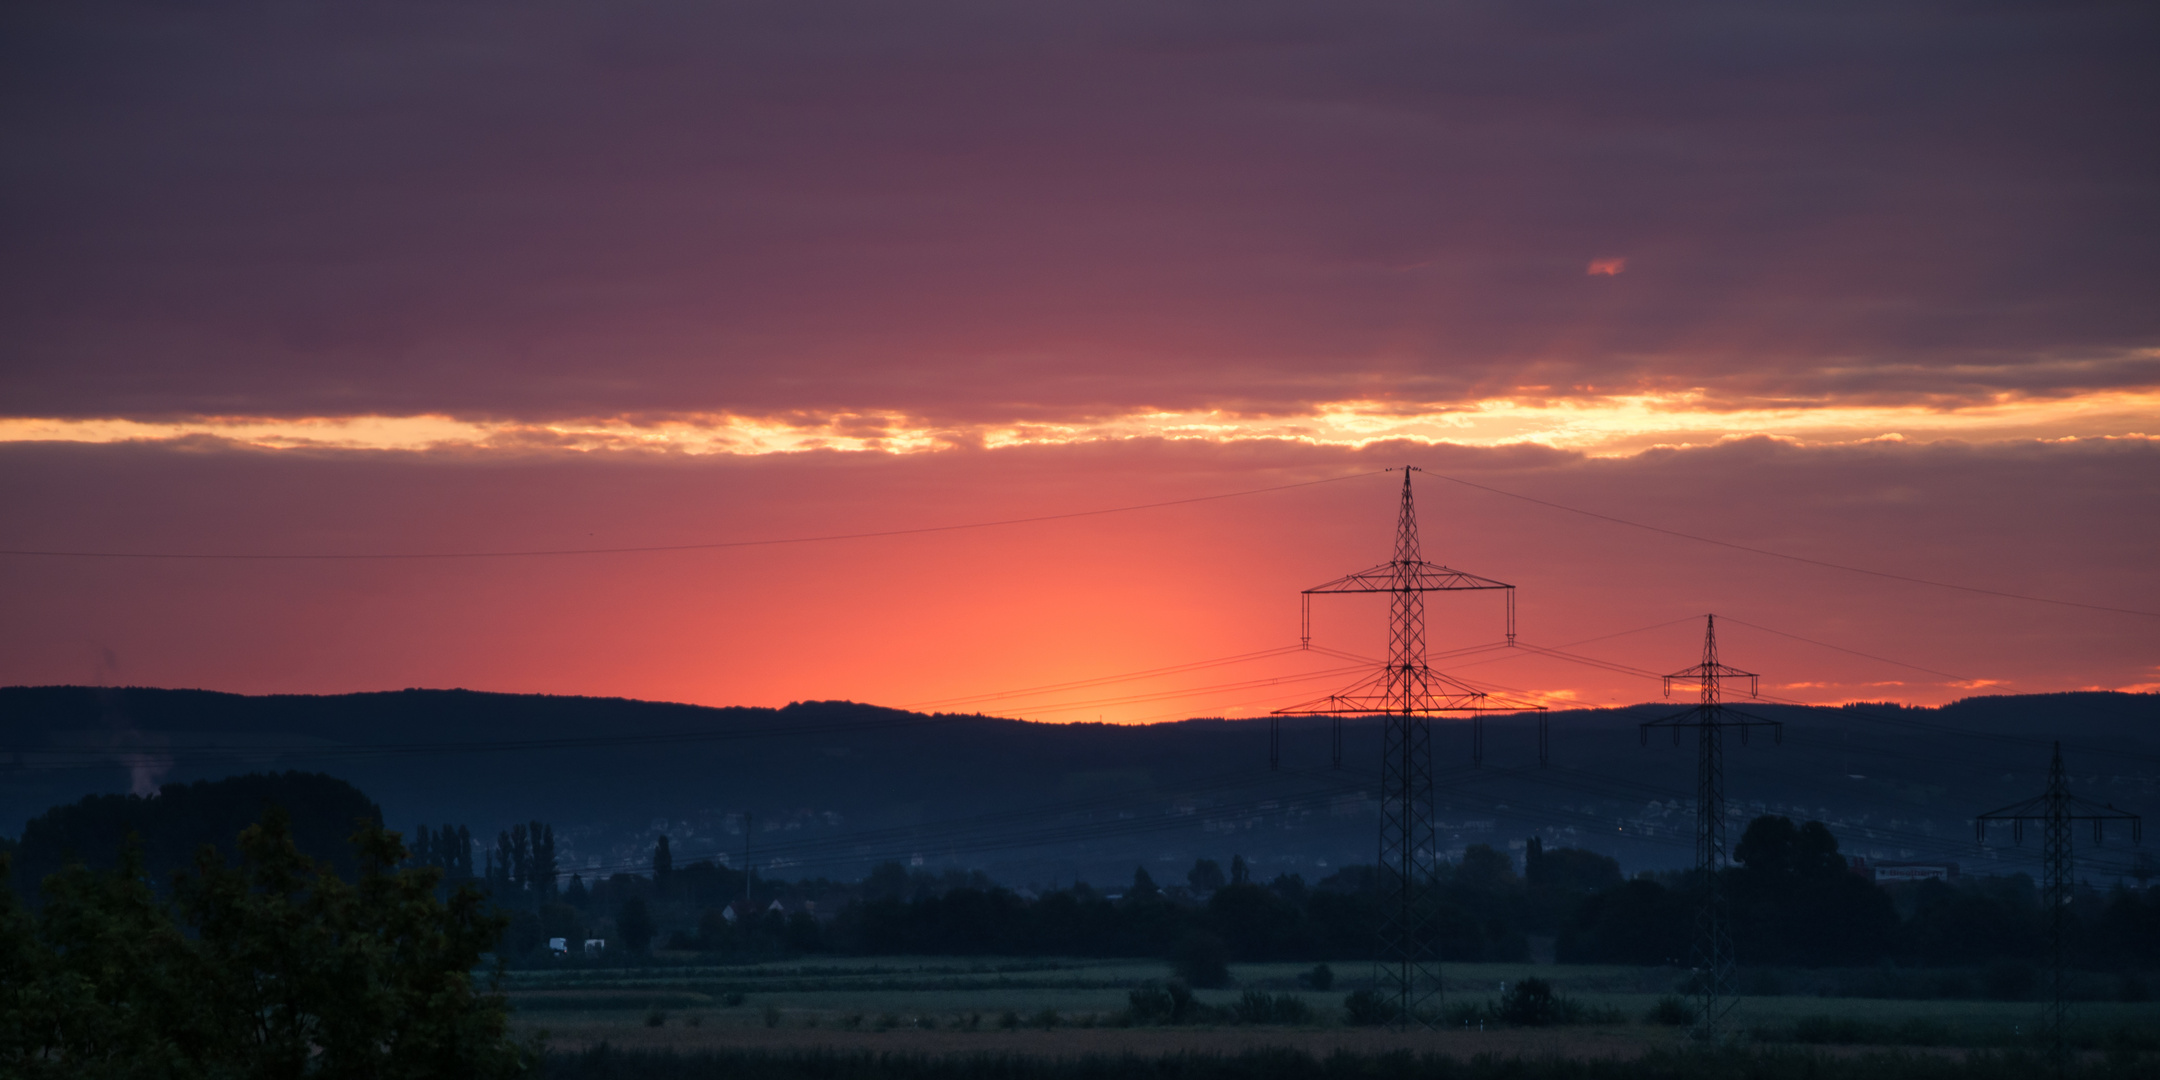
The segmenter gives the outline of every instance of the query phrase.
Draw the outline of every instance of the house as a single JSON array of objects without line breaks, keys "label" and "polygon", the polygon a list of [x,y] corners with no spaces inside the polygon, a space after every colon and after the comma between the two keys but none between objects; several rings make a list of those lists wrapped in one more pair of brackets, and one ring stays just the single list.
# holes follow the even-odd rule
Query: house
[{"label": "house", "polygon": [[1874,863],[1872,879],[1878,883],[1905,882],[1928,880],[1957,880],[1960,875],[1959,864],[1951,862],[1927,863],[1915,862]]},{"label": "house", "polygon": [[1872,864],[1863,856],[1849,856],[1848,861],[1852,873],[1877,884],[1884,884],[1930,880],[1957,880],[1960,875],[1959,863],[1951,862],[1877,862]]},{"label": "house", "polygon": [[560,957],[568,954],[567,939],[562,937],[548,938],[548,948],[552,956]]},{"label": "house", "polygon": [[589,958],[598,958],[605,952],[605,939],[594,939],[585,939],[583,943],[584,955]]}]

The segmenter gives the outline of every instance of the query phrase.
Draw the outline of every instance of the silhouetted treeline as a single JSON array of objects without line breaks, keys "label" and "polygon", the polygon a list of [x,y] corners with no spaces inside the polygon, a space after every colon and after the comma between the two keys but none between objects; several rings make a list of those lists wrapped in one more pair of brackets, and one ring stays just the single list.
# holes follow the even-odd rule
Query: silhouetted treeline
[{"label": "silhouetted treeline", "polygon": [[[2003,960],[2039,961],[2046,953],[2047,911],[2028,875],[1967,877],[1879,886],[1856,874],[1838,852],[1836,838],[1818,821],[1796,826],[1785,817],[1763,816],[1751,823],[1734,849],[1736,865],[1724,873],[1723,884],[1731,905],[1735,953],[1745,966],[1853,966],[1886,963],[1927,966],[1975,966]],[[1571,963],[1686,964],[1701,883],[1694,873],[1638,877],[1588,898],[1567,921],[1557,943],[1557,960]],[[2120,884],[2104,892],[2085,885],[2078,889],[2069,913],[2071,957],[2081,966],[2105,970],[2160,967],[2160,897]]]},{"label": "silhouetted treeline", "polygon": [[236,855],[238,835],[273,806],[285,811],[294,843],[302,854],[327,863],[349,881],[358,869],[348,838],[363,827],[381,825],[381,808],[345,780],[317,773],[288,772],[273,774],[250,774],[213,781],[165,784],[155,796],[109,794],[88,796],[73,804],[54,807],[27,822],[15,851],[12,883],[21,895],[34,901],[42,880],[73,862],[97,871],[117,867],[123,846],[131,834],[140,838],[142,863],[150,881],[162,888],[175,871],[194,868],[197,851],[208,844],[229,860]]},{"label": "silhouetted treeline", "polygon": [[[691,921],[701,899],[740,897],[742,875],[710,867],[703,898],[676,874],[665,888],[645,878],[611,878],[610,895],[637,896],[670,932],[652,936],[674,949],[737,956],[783,953],[1124,956],[1181,956],[1208,941],[1230,962],[1358,959],[1373,955],[1383,896],[1373,867],[1348,867],[1310,885],[1295,874],[1255,883],[1237,858],[1230,874],[1203,858],[1179,885],[1159,886],[1142,867],[1130,885],[1111,891],[1080,884],[1035,895],[957,873],[935,876],[887,863],[853,888],[829,882],[770,883],[753,911],[707,906]],[[2045,954],[2046,914],[2029,877],[1967,877],[1879,886],[1852,870],[1826,826],[1764,815],[1750,824],[1733,851],[1737,863],[1724,878],[1739,960],[1749,967],[1981,966],[2008,961],[2036,962]],[[1520,868],[1504,853],[1479,844],[1442,869],[1431,891],[1441,956],[1454,961],[1527,961],[1533,936],[1552,937],[1559,962],[1687,966],[1700,883],[1691,873],[1645,875],[1625,881],[1613,859],[1578,849],[1548,850],[1531,840]],[[2160,896],[2118,885],[2106,892],[2082,887],[2070,911],[2072,954],[2080,965],[2102,971],[2160,968]],[[2017,997],[2018,967],[1997,970],[1970,992]]]},{"label": "silhouetted treeline", "polygon": [[[1374,867],[1347,867],[1311,884],[1296,874],[1256,882],[1242,858],[1197,860],[1180,881],[1160,885],[1141,867],[1128,885],[1100,889],[1083,883],[1037,893],[1000,887],[979,872],[924,872],[888,862],[859,882],[760,880],[708,859],[676,866],[667,837],[655,838],[650,873],[561,880],[553,825],[536,820],[500,831],[489,848],[462,825],[416,828],[410,848],[412,864],[442,869],[441,895],[463,882],[478,884],[509,920],[497,953],[514,964],[558,962],[549,940],[582,957],[587,939],[602,939],[607,961],[664,949],[738,960],[812,953],[1210,957],[1216,962],[1347,960],[1373,955],[1383,896]],[[1722,883],[1730,902],[1736,952],[1743,967],[1994,967],[1971,992],[2016,997],[2046,950],[2048,915],[2029,876],[1985,876],[1879,886],[1852,871],[1825,825],[1764,815],[1744,830]],[[1686,966],[1701,882],[1689,872],[1624,877],[1612,858],[1579,849],[1547,850],[1533,838],[1520,863],[1486,845],[1472,845],[1429,886],[1440,955],[1452,961],[1527,961],[1533,938],[1552,938],[1558,962]],[[154,798],[106,795],[55,808],[30,821],[14,854],[16,891],[34,899],[38,882],[70,861],[111,868],[129,834],[139,836],[149,880],[162,884],[205,844],[229,854],[240,831],[273,805],[286,811],[297,848],[351,875],[349,835],[380,822],[380,809],[349,783],[319,774],[283,773],[167,786]],[[2114,972],[2160,969],[2160,898],[2141,885],[2078,889],[2068,910],[2070,956],[2080,967]]]}]

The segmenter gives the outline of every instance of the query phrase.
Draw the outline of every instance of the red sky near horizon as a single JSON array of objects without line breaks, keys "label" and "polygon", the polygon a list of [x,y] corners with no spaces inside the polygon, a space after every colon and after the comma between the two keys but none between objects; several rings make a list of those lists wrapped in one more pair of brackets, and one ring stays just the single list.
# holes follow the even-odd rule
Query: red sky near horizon
[{"label": "red sky near horizon", "polygon": [[[1065,721],[1257,715],[1347,683],[1342,662],[1303,652],[1037,695],[1010,692],[1294,646],[1299,589],[1388,558],[1398,482],[1378,470],[1416,464],[1426,558],[1518,585],[1523,639],[1654,672],[1694,663],[1703,612],[1721,615],[1726,658],[1789,700],[1941,702],[1977,693],[2160,688],[2160,617],[2160,517],[2160,191],[2150,157],[2160,16],[2146,7],[1774,8],[1658,3],[1619,10],[1503,4],[762,6],[665,3],[607,10],[493,4],[267,12],[72,6],[0,13],[0,60],[11,74],[0,290],[9,324],[0,385],[0,550],[177,554],[399,554],[671,545],[908,530],[1308,486],[1099,516],[810,544],[598,556],[344,561],[99,559],[0,554],[0,684],[115,683],[305,693],[435,686],[761,705],[834,698]],[[1656,681],[1513,651],[1438,665],[1505,694],[1598,705],[1656,698]],[[1329,599],[1316,609],[1315,641],[1370,656],[1384,648],[1384,603]],[[1497,603],[1452,595],[1431,602],[1435,651],[1497,641]],[[1821,562],[2091,606],[2038,603],[1852,573],[1637,529],[1484,489]]]}]

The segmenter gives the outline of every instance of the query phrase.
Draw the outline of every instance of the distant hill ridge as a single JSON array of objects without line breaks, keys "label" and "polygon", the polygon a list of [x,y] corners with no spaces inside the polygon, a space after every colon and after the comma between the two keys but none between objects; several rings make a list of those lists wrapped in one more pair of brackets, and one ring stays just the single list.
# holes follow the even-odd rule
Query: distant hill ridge
[{"label": "distant hill ridge", "polygon": [[[663,826],[692,854],[740,848],[730,817],[748,809],[780,840],[870,832],[862,857],[898,854],[957,864],[1017,859],[1045,873],[1064,860],[1067,876],[1102,862],[1181,854],[1278,853],[1286,866],[1370,858],[1371,833],[1359,810],[1379,753],[1375,722],[1349,724],[1345,772],[1329,772],[1324,719],[1286,723],[1283,774],[1267,773],[1264,722],[1202,719],[1147,726],[1036,723],[972,715],[933,716],[850,702],[798,702],[782,708],[710,707],[626,699],[421,689],[336,695],[241,695],[202,690],[55,686],[0,688],[7,784],[0,786],[0,833],[57,804],[138,784],[295,769],[346,778],[380,803],[391,827],[456,820],[490,836],[498,825],[537,818],[559,823],[580,856],[623,864]],[[1921,829],[1969,837],[1969,814],[2039,792],[2049,739],[2060,738],[2090,796],[2160,805],[2160,694],[2074,693],[1978,696],[1938,708],[1789,706],[1741,701],[1740,708],[1788,724],[1784,746],[1761,738],[1729,752],[1732,798],[1854,821],[1902,821],[1900,837]],[[1447,844],[1509,840],[1539,833],[1559,842],[1595,843],[1633,867],[1686,860],[1658,827],[1616,824],[1656,803],[1661,821],[1694,792],[1692,755],[1661,739],[1642,747],[1635,725],[1678,707],[1665,702],[1551,715],[1553,768],[1539,771],[1528,718],[1490,719],[1485,770],[1469,772],[1466,726],[1446,723],[1435,736]],[[941,822],[1074,806],[1039,853],[969,849]],[[1124,815],[1193,814],[1192,832],[1075,840],[1115,796]],[[1269,794],[1333,786],[1343,793],[1303,822],[1270,819]],[[1257,809],[1242,819],[1221,818],[1247,802]]]}]

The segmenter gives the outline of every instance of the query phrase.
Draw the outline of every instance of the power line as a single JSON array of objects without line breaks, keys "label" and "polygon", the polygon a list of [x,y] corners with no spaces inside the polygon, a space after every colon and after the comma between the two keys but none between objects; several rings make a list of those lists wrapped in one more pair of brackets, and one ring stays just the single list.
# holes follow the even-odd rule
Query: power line
[{"label": "power line", "polygon": [[1180,506],[1327,484],[1374,475],[1372,470],[1325,479],[1128,506],[961,524],[816,536],[669,545],[594,548],[415,553],[203,553],[78,551],[31,549],[0,549],[1,556],[117,559],[252,561],[384,561],[548,557],[659,553],[789,545],[940,533],[1048,522]]},{"label": "power line", "polygon": [[1981,681],[1970,677],[1941,671],[1906,662],[1846,648],[1728,617],[1728,621],[1793,640],[1852,655],[1947,678],[1961,682],[1972,683]]},{"label": "power line", "polygon": [[1611,523],[1711,545],[1824,568],[1945,589],[2053,605],[2154,618],[2160,618],[2159,612],[2092,604],[1939,581],[1826,561],[1707,537],[1586,510],[1493,487],[1431,471],[1432,476],[1482,491]]}]

